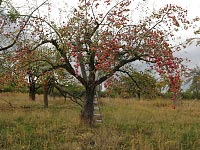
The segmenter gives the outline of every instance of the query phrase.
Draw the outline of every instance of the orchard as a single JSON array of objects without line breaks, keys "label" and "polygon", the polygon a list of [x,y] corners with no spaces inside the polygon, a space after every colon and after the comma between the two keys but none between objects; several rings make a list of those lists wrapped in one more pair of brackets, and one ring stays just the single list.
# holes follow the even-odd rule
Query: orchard
[{"label": "orchard", "polygon": [[[172,93],[172,100],[175,101],[179,95],[181,78],[187,68],[182,64],[183,59],[174,56],[174,52],[179,51],[183,45],[175,45],[178,43],[172,42],[176,37],[175,34],[180,28],[186,30],[190,24],[187,18],[187,10],[175,5],[170,4],[138,20],[134,20],[134,15],[130,16],[131,12],[131,6],[136,2],[131,0],[122,0],[117,2],[110,0],[101,1],[99,0],[79,0],[78,6],[74,8],[68,18],[64,18],[59,25],[55,22],[50,20],[48,16],[41,16],[36,13],[38,11],[33,11],[30,15],[20,14],[18,19],[22,18],[22,25],[19,32],[11,45],[16,43],[16,39],[20,39],[17,43],[15,62],[17,60],[23,64],[37,62],[44,62],[48,67],[42,69],[44,73],[56,70],[61,68],[79,81],[85,89],[85,98],[83,107],[81,113],[81,121],[87,124],[93,126],[93,118],[95,89],[99,85],[106,82],[115,77],[116,73],[130,65],[134,62],[139,61],[146,63],[152,69],[156,70],[159,75],[167,77],[170,84],[170,90]],[[46,2],[44,6],[48,6],[48,11],[51,12],[52,8],[51,4]],[[18,38],[22,31],[29,36]],[[34,57],[38,52],[43,52],[42,57]],[[137,7],[138,11],[144,8]],[[5,49],[1,47],[1,51]],[[38,6],[35,10],[39,9]]]}]

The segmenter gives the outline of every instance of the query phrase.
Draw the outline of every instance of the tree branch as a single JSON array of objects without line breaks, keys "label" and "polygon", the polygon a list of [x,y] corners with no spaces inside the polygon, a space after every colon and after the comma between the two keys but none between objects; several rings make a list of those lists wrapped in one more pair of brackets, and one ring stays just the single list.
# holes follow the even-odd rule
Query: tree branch
[{"label": "tree branch", "polygon": [[133,77],[128,71],[118,69],[120,70],[117,71],[124,73],[128,75],[135,84],[140,90],[142,89],[138,84],[137,82]]},{"label": "tree branch", "polygon": [[28,17],[24,24],[16,36],[13,42],[13,43],[10,44],[10,45],[0,48],[0,51],[3,51],[8,49],[15,45],[21,33],[27,24],[34,12],[37,10],[49,0],[47,0],[45,1],[36,8],[29,14],[31,15],[28,15]]},{"label": "tree branch", "polygon": [[83,107],[83,100],[79,97],[76,96],[61,88],[59,83],[55,81],[55,83],[53,83],[53,85],[61,94],[64,98],[70,98],[70,100],[76,103],[80,106]]}]

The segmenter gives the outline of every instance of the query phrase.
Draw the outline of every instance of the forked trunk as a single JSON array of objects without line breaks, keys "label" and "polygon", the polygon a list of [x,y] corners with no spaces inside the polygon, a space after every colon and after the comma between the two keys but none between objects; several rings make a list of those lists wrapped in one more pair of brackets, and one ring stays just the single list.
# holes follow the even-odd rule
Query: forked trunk
[{"label": "forked trunk", "polygon": [[81,113],[81,122],[85,124],[89,124],[90,128],[93,124],[93,118],[94,104],[93,104],[95,92],[95,87],[93,86],[88,87],[86,88],[86,92],[85,103],[83,109]]}]

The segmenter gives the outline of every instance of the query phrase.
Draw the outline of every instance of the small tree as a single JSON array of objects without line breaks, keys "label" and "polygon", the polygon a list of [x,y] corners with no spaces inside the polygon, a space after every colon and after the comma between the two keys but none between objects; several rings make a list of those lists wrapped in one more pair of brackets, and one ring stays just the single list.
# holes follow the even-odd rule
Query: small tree
[{"label": "small tree", "polygon": [[[148,99],[154,98],[157,96],[159,91],[157,91],[156,83],[157,83],[156,79],[152,76],[151,76],[149,72],[145,71],[146,72],[141,72],[133,70],[134,71],[126,71],[122,70],[120,71],[126,74],[122,75],[116,80],[112,83],[112,87],[111,85],[109,89],[108,87],[109,92],[113,92],[122,97],[136,97],[140,99],[141,97],[146,98],[150,98]],[[125,96],[124,94],[125,92]]]}]

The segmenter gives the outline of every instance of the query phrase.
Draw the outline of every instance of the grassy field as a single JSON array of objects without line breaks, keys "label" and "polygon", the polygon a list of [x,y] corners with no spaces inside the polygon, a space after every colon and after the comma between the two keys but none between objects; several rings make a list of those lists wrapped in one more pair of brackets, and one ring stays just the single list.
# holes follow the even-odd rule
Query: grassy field
[{"label": "grassy field", "polygon": [[[43,108],[42,96],[37,96],[37,102],[32,102],[28,100],[28,95],[22,94],[13,94],[5,93],[0,95],[0,149],[3,150],[200,150],[200,102],[196,101],[183,101],[181,105],[175,110],[171,108],[171,101],[167,100],[151,100],[151,101],[127,99],[102,99],[101,102],[104,119],[104,123],[97,125],[93,128],[79,125],[79,117],[80,107],[66,100],[65,102],[63,98],[50,99],[48,109]],[[11,103],[14,108],[13,109],[10,105]]]}]

